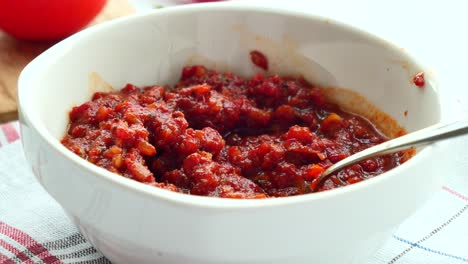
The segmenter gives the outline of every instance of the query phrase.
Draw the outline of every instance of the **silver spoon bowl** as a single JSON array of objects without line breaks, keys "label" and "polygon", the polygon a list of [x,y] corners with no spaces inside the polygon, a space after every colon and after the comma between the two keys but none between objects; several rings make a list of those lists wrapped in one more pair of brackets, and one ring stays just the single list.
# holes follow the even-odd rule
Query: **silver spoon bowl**
[{"label": "silver spoon bowl", "polygon": [[366,159],[392,153],[411,148],[418,147],[430,144],[434,142],[459,136],[464,135],[468,133],[468,119],[466,117],[455,121],[444,123],[439,123],[428,127],[405,135],[382,143],[356,153],[336,163],[329,167],[316,179],[317,183],[311,191],[316,192],[326,179],[342,169]]}]

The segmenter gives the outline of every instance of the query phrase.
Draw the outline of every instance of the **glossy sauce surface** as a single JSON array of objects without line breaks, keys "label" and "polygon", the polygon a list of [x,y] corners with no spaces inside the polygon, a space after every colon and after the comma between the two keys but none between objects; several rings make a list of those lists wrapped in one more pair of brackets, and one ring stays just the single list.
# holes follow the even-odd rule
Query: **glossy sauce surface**
[{"label": "glossy sauce surface", "polygon": [[[154,86],[139,88],[128,83],[122,90],[105,93],[95,93],[92,100],[74,108],[70,113],[70,125],[61,143],[84,159],[118,174],[152,186],[189,194],[230,198],[260,198],[289,196],[308,193],[322,171],[332,164],[354,153],[387,140],[367,119],[342,111],[338,106],[326,102],[322,90],[298,78],[256,75],[250,78],[242,78],[231,73],[220,73],[201,66],[188,66],[183,69],[180,81],[173,87]],[[402,152],[363,161],[343,170],[329,179],[320,187],[321,191],[351,184],[376,176],[399,165],[408,158]]]}]

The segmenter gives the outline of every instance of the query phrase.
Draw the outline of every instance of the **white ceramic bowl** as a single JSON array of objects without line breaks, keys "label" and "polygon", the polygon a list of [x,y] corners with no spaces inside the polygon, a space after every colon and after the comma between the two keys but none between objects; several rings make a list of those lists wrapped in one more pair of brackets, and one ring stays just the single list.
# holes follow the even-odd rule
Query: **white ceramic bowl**
[{"label": "white ceramic bowl", "polygon": [[[99,25],[68,38],[45,52],[28,65],[22,73],[19,82],[20,119],[25,153],[39,182],[62,206],[83,234],[114,263],[361,263],[378,248],[400,222],[422,205],[440,184],[440,174],[434,166],[436,145],[421,150],[408,162],[378,177],[347,187],[321,193],[276,199],[254,200],[231,200],[185,195],[152,187],[115,175],[80,158],[61,145],[59,139],[64,135],[71,107],[90,99],[92,91],[88,87],[89,73],[96,72],[117,89],[128,82],[140,85],[172,83],[178,78],[182,65],[200,60],[219,69],[228,68],[237,73],[249,75],[255,71],[248,58],[248,52],[253,49],[262,50],[269,58],[273,72],[303,74],[312,82],[349,88],[362,94],[410,131],[438,122],[440,117],[440,109],[437,83],[431,73],[398,47],[351,27],[326,18],[287,11],[266,9],[229,4],[197,5],[164,9]],[[412,76],[421,70],[426,72],[426,87],[420,90],[411,83]]]}]

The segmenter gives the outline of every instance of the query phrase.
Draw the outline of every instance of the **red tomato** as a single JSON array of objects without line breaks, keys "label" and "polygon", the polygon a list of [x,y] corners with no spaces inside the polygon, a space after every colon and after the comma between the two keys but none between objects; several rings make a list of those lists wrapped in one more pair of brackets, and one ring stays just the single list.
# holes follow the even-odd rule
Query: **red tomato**
[{"label": "red tomato", "polygon": [[54,40],[66,37],[76,32],[81,29],[86,25],[101,11],[107,0],[0,0],[0,28],[11,35],[21,39],[32,40]]}]

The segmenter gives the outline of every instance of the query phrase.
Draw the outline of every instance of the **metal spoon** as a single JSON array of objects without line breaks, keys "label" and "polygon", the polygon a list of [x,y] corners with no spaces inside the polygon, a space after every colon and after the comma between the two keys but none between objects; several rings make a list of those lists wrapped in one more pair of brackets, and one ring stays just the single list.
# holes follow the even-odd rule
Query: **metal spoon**
[{"label": "metal spoon", "polygon": [[468,133],[468,119],[466,117],[455,121],[443,123],[439,123],[428,127],[405,135],[382,143],[356,153],[334,164],[325,170],[317,179],[317,183],[311,191],[316,192],[323,182],[335,173],[348,166],[369,158],[384,155],[411,148],[430,144],[434,142],[463,135]]}]

